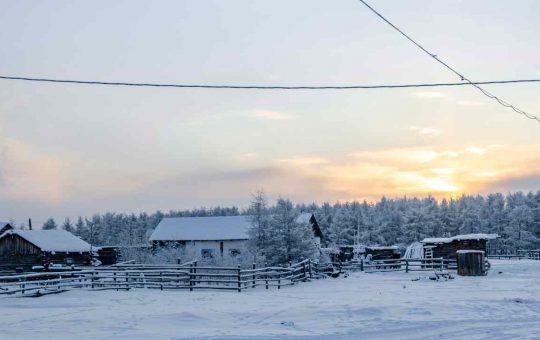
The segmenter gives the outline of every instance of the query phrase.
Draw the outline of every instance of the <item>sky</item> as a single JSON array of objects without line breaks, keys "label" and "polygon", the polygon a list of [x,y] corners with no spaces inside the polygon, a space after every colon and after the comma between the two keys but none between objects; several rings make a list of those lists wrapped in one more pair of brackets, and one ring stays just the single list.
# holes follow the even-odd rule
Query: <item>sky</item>
[{"label": "sky", "polygon": [[[273,199],[280,196],[303,202],[375,200],[381,197],[420,196],[450,197],[466,194],[540,190],[540,125],[498,105],[471,87],[458,87],[385,90],[313,91],[254,91],[113,87],[38,83],[0,80],[0,219],[24,222],[30,216],[39,224],[48,217],[85,216],[106,211],[135,212],[191,208],[203,206],[247,206],[253,192],[262,189]],[[419,50],[355,0],[333,1],[316,0],[146,1],[0,1],[0,75],[107,81],[204,84],[301,85],[330,85],[458,82],[458,78]],[[540,25],[540,2],[533,0],[411,1],[371,0],[370,4],[434,53],[473,80],[540,78]],[[528,112],[540,116],[540,84],[488,85],[488,90]]]}]

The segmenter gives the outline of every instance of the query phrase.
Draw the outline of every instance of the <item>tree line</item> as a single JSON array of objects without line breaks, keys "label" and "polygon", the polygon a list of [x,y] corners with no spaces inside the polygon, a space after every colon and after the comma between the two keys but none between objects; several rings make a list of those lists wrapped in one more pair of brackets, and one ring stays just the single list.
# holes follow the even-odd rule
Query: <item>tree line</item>
[{"label": "tree line", "polygon": [[403,247],[427,237],[447,237],[459,234],[476,233],[496,233],[501,237],[492,243],[492,251],[512,253],[519,249],[540,248],[540,191],[526,193],[518,192],[505,195],[498,193],[483,195],[464,195],[460,197],[437,200],[433,197],[417,198],[382,198],[376,202],[346,202],[315,204],[293,204],[290,200],[281,199],[271,206],[262,193],[254,194],[250,207],[242,210],[236,207],[201,208],[189,210],[135,214],[125,214],[110,212],[86,218],[80,217],[73,221],[66,219],[59,227],[52,217],[43,225],[43,229],[63,228],[96,245],[112,245],[125,246],[147,244],[150,234],[163,217],[251,215],[252,225],[250,247],[257,249],[260,256],[283,260],[301,255],[297,249],[309,249],[310,245],[306,243],[306,231],[295,224],[294,217],[303,212],[314,212],[323,233],[323,246],[331,246],[351,244],[380,245],[396,245]]}]

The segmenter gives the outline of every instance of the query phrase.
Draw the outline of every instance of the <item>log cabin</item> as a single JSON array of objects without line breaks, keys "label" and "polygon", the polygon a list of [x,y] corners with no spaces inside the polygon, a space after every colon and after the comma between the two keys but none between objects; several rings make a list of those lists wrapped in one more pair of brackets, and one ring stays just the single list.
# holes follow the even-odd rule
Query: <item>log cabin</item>
[{"label": "log cabin", "polygon": [[30,269],[34,266],[40,266],[52,264],[79,265],[87,264],[91,261],[90,250],[90,245],[74,235],[64,230],[21,230],[9,229],[0,236],[0,267],[4,269],[10,269],[17,268]]}]

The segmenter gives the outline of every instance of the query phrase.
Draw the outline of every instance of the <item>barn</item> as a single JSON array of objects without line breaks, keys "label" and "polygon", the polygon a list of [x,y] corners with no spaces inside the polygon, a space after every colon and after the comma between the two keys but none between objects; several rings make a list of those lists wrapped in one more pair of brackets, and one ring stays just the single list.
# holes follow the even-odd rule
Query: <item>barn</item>
[{"label": "barn", "polygon": [[211,217],[183,217],[163,218],[150,236],[150,241],[154,247],[175,246],[182,248],[188,254],[205,259],[228,256],[235,257],[241,253],[244,247],[246,242],[249,238],[248,231],[251,226],[248,216],[213,216]]},{"label": "barn", "polygon": [[[200,217],[181,217],[163,218],[151,235],[149,239],[154,248],[169,246],[173,246],[180,247],[187,254],[194,257],[206,259],[221,257],[235,258],[242,253],[249,238],[248,232],[251,227],[250,216],[222,216]],[[315,241],[319,246],[323,235],[314,215],[310,213],[302,213],[296,218],[296,222],[310,224],[312,228]]]},{"label": "barn", "polygon": [[89,262],[91,258],[90,253],[90,245],[81,239],[66,231],[62,230],[19,230],[11,229],[4,232],[0,237],[0,266],[4,269],[11,269],[19,267],[29,269],[33,266],[51,264],[81,265]]},{"label": "barn", "polygon": [[455,260],[457,257],[457,252],[460,250],[477,250],[484,251],[485,254],[488,254],[489,246],[489,241],[500,237],[496,234],[484,234],[467,234],[446,238],[426,238],[421,241],[424,251],[423,258],[442,258]]}]

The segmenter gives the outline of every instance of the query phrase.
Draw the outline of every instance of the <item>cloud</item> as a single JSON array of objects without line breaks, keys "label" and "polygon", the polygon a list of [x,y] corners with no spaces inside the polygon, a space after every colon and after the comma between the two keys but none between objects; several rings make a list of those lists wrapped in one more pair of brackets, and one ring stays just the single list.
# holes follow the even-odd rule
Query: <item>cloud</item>
[{"label": "cloud", "polygon": [[466,148],[465,150],[470,153],[478,155],[484,155],[486,152],[486,148],[480,147],[471,146],[471,147]]},{"label": "cloud", "polygon": [[252,117],[259,119],[265,120],[280,121],[284,121],[291,120],[295,118],[295,116],[288,113],[274,111],[258,110],[260,111],[255,111],[249,114]]},{"label": "cloud", "polygon": [[441,135],[441,131],[437,129],[428,127],[422,127],[412,126],[411,125],[410,130],[414,131],[417,135],[433,138],[433,137],[437,137]]},{"label": "cloud", "polygon": [[64,164],[63,160],[59,157],[49,154],[45,154],[38,151],[31,145],[19,140],[11,139],[5,139],[0,146],[0,185],[1,189],[0,194],[1,198],[9,198],[17,200],[42,200],[56,202],[63,200],[66,196]]},{"label": "cloud", "polygon": [[417,98],[428,99],[435,99],[444,98],[448,96],[446,94],[441,92],[428,91],[424,91],[422,92],[415,92],[411,95]]}]

